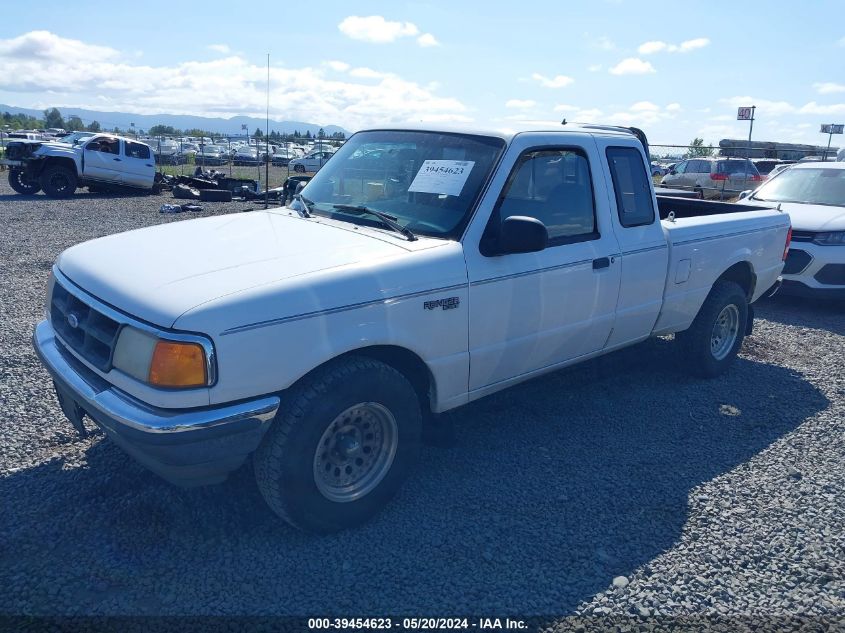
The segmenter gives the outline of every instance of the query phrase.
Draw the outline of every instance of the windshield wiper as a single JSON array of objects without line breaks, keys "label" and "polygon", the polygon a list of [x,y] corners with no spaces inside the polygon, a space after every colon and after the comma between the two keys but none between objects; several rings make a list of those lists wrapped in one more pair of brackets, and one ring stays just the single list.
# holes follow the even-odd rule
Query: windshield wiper
[{"label": "windshield wiper", "polygon": [[311,209],[313,208],[314,202],[306,198],[300,194],[295,194],[294,197],[295,200],[300,202],[302,206],[299,208],[294,209],[303,217],[308,218],[312,217]]},{"label": "windshield wiper", "polygon": [[362,205],[334,204],[332,208],[358,215],[368,214],[374,216],[380,220],[382,224],[406,237],[408,241],[414,241],[418,239],[411,230],[399,224],[396,217],[380,211],[374,210]]}]

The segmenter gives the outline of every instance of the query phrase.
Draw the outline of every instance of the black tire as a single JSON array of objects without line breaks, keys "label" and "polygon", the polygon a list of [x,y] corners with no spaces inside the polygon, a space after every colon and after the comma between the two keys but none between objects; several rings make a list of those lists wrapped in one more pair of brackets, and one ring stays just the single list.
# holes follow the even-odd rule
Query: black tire
[{"label": "black tire", "polygon": [[13,190],[22,195],[33,195],[37,193],[41,190],[41,186],[37,179],[28,178],[26,171],[21,169],[11,168],[8,177],[9,183]]},{"label": "black tire", "polygon": [[704,194],[703,189],[697,186],[693,189],[699,199],[704,199]]},{"label": "black tire", "polygon": [[[303,530],[324,533],[334,532],[363,523],[379,512],[397,492],[418,456],[422,419],[418,396],[406,378],[390,366],[367,357],[348,357],[329,364],[287,392],[273,425],[254,454],[255,477],[261,494],[274,512],[293,526]],[[334,439],[356,413],[352,412],[349,418],[341,419],[340,415],[359,405],[375,405],[390,412],[395,423],[395,442],[392,461],[382,468],[383,475],[369,491],[352,500],[336,501],[325,495],[317,480],[318,458],[325,459],[331,449],[333,458],[337,453],[329,447],[320,455],[318,448],[329,445],[324,435],[335,429]]]},{"label": "black tire", "polygon": [[77,187],[77,176],[74,170],[62,165],[54,165],[46,167],[41,175],[40,180],[41,187],[45,194],[52,198],[66,198],[72,196]]},{"label": "black tire", "polygon": [[[683,355],[684,363],[693,375],[704,378],[713,378],[725,372],[733,362],[743,342],[746,330],[749,307],[746,294],[737,283],[729,281],[719,281],[714,285],[689,329],[676,335],[676,341],[680,344]],[[727,341],[729,337],[719,337],[716,333],[717,320],[724,314],[732,313],[728,306],[735,306],[736,330],[730,337],[736,336],[729,348],[725,345],[718,345],[713,341],[722,340]]]},{"label": "black tire", "polygon": [[306,170],[303,164],[298,164],[294,166],[294,171],[297,172],[301,173],[305,173]]}]

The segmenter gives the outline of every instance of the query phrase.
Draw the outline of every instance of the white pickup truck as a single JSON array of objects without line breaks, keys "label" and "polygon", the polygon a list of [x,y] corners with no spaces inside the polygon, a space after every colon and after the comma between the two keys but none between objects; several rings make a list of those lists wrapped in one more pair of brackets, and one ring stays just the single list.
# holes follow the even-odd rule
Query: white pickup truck
[{"label": "white pickup truck", "polygon": [[47,318],[35,327],[34,345],[55,383],[62,409],[82,434],[85,414],[143,465],[176,484],[220,482],[252,455],[258,486],[275,513],[302,529],[330,531],[359,523],[374,514],[396,491],[414,460],[423,430],[438,414],[539,375],[657,336],[674,334],[691,370],[705,378],[726,371],[752,326],[752,303],[777,284],[789,242],[789,215],[773,210],[654,195],[644,139],[623,128],[568,128],[515,134],[389,129],[358,132],[328,161],[290,207],[174,223],[101,238],[63,251],[52,270],[46,305]]},{"label": "white pickup truck", "polygon": [[97,134],[74,143],[31,141],[14,141],[9,143],[6,149],[6,159],[0,162],[9,167],[9,184],[19,194],[32,195],[43,190],[46,195],[55,198],[65,198],[70,196],[80,187],[107,189],[122,187],[152,191],[156,188],[155,162],[153,152],[147,144],[130,139],[107,134]]}]

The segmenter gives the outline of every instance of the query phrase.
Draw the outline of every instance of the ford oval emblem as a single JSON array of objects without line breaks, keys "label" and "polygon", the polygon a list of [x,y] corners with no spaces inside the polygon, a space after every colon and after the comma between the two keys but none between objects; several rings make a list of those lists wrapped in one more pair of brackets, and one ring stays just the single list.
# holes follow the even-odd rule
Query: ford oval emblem
[{"label": "ford oval emblem", "polygon": [[71,328],[76,329],[79,325],[79,319],[76,314],[71,312],[66,316],[66,320],[68,324]]}]

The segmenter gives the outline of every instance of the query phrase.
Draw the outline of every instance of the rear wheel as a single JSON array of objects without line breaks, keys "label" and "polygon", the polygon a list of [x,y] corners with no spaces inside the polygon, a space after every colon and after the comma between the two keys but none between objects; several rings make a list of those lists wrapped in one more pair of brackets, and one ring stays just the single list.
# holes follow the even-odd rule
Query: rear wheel
[{"label": "rear wheel", "polygon": [[676,335],[676,339],[682,346],[685,364],[694,375],[707,378],[715,377],[725,372],[733,361],[742,345],[745,334],[749,309],[745,292],[737,283],[728,281],[722,281],[715,284],[689,329]]},{"label": "rear wheel", "polygon": [[41,190],[41,186],[36,178],[31,178],[25,170],[13,168],[9,172],[9,183],[13,190],[20,194],[27,195],[32,195],[37,193]]},{"label": "rear wheel", "polygon": [[406,378],[390,366],[367,357],[350,357],[328,365],[291,390],[273,425],[254,456],[255,474],[260,492],[274,512],[296,527],[309,531],[332,532],[362,523],[377,513],[396,493],[417,456],[420,441],[421,413],[417,394]]},{"label": "rear wheel", "polygon": [[46,194],[53,198],[66,198],[73,195],[77,187],[77,177],[75,171],[67,167],[60,165],[49,166],[42,172],[40,181],[41,187]]},{"label": "rear wheel", "polygon": [[303,173],[306,171],[304,165],[298,164],[294,166],[294,171],[296,172]]},{"label": "rear wheel", "polygon": [[697,186],[694,189],[695,194],[697,195],[698,199],[704,199],[704,193],[702,188]]}]

